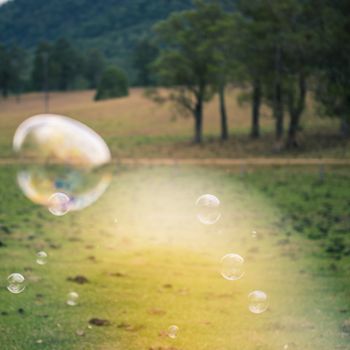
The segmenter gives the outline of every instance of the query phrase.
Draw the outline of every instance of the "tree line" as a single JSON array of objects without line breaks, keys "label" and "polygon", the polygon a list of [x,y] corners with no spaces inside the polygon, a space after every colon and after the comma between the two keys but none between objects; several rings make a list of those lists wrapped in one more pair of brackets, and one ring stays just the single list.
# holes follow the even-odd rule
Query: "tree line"
[{"label": "tree line", "polygon": [[260,137],[260,112],[262,104],[269,106],[275,121],[275,136],[278,144],[293,148],[298,146],[298,133],[308,94],[312,96],[317,103],[318,113],[339,118],[342,126],[341,130],[344,136],[349,136],[350,107],[350,2],[346,0],[263,0],[213,1],[195,0],[193,9],[172,14],[169,18],[157,24],[154,29],[154,39],[150,42],[155,48],[149,58],[157,51],[157,57],[147,65],[149,74],[156,74],[159,84],[170,88],[170,93],[166,95],[156,92],[152,94],[157,101],[171,100],[183,111],[193,116],[194,122],[194,141],[199,144],[202,140],[203,112],[205,103],[218,94],[221,119],[221,138],[225,141],[229,137],[225,95],[225,91],[228,86],[238,86],[248,93],[251,101],[251,138]]},{"label": "tree line", "polygon": [[[129,80],[121,70],[107,62],[99,50],[93,49],[83,53],[66,39],[39,43],[32,56],[16,46],[6,47],[0,44],[0,92],[5,98],[10,92],[19,95],[22,91],[63,90],[97,88],[96,99],[128,95],[128,80],[139,86],[154,87],[149,94],[157,101],[172,100],[183,114],[192,115],[194,122],[194,142],[202,143],[203,115],[205,104],[218,94],[222,140],[228,140],[229,132],[225,93],[228,87],[238,88],[245,93],[251,104],[251,138],[260,138],[260,118],[262,105],[268,106],[275,121],[275,135],[277,144],[293,148],[298,146],[298,134],[308,95],[316,102],[317,114],[338,118],[341,122],[341,131],[344,136],[350,136],[350,16],[350,1],[343,0],[194,0],[192,9],[172,13],[167,19],[156,24],[151,34],[143,36],[134,47],[130,60],[137,76]],[[165,95],[160,86],[168,88]]]},{"label": "tree line", "polygon": [[[19,98],[22,92],[33,91],[65,91],[83,89],[99,89],[95,96],[96,100],[105,98],[126,95],[128,83],[124,73],[118,67],[114,66],[107,62],[103,54],[98,49],[92,49],[82,54],[73,44],[66,39],[61,38],[52,43],[44,42],[39,43],[33,55],[32,56],[26,51],[16,46],[5,46],[0,44],[0,91],[3,98],[5,98],[10,94],[15,94]],[[117,81],[117,90],[111,90],[110,79]],[[111,96],[104,90],[113,91]]]}]

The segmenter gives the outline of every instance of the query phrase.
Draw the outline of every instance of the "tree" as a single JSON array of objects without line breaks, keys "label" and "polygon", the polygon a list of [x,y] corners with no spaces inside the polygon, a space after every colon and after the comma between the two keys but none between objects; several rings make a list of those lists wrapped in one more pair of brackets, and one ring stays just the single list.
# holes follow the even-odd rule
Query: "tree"
[{"label": "tree", "polygon": [[83,56],[65,39],[59,39],[53,44],[46,42],[42,42],[38,44],[34,57],[31,81],[32,79],[32,86],[34,90],[55,90],[66,91],[75,88],[77,79],[84,74],[84,67]]},{"label": "tree", "polygon": [[38,44],[35,52],[34,57],[31,76],[32,88],[37,91],[44,90],[49,90],[53,85],[52,77],[53,77],[52,70],[53,72],[52,62],[50,58],[52,51],[52,45],[47,42],[42,42]]},{"label": "tree", "polygon": [[229,136],[227,114],[225,98],[225,92],[227,84],[233,80],[237,80],[238,71],[237,48],[237,40],[236,36],[238,32],[236,25],[235,16],[226,13],[222,8],[219,2],[215,1],[206,5],[207,11],[211,13],[211,20],[207,29],[209,33],[208,37],[206,39],[212,51],[213,59],[211,66],[214,88],[218,92],[219,98],[219,105],[221,132],[221,140],[223,141],[227,140]]},{"label": "tree", "polygon": [[102,77],[98,86],[97,91],[95,96],[95,100],[100,100],[118,97],[123,97],[128,95],[128,84],[127,79],[124,73],[119,69],[115,67],[109,67],[103,72]]},{"label": "tree", "polygon": [[275,130],[276,140],[280,141],[283,135],[284,129],[284,103],[283,74],[283,59],[281,47],[281,37],[282,30],[281,23],[276,17],[277,0],[239,0],[237,6],[242,15],[241,23],[243,36],[242,45],[242,61],[245,66],[253,88],[252,129],[251,133],[255,137],[259,135],[258,124],[262,85],[265,92],[264,97],[271,106],[276,123]]},{"label": "tree", "polygon": [[258,78],[254,86],[256,100],[260,101],[261,82],[265,91],[264,97],[272,107],[274,116],[276,120],[276,138],[279,143],[284,133],[284,111],[287,110],[290,118],[286,146],[295,148],[298,144],[296,138],[301,116],[304,110],[307,87],[306,83],[310,68],[310,60],[314,57],[313,36],[313,22],[314,16],[311,11],[310,1],[286,0],[282,2],[277,0],[240,0],[239,5],[247,25],[248,32],[253,43],[258,49],[257,59],[247,60],[249,67]]},{"label": "tree", "polygon": [[85,76],[88,81],[89,87],[89,88],[93,89],[97,88],[98,85],[106,65],[105,58],[101,52],[99,50],[95,49],[91,49],[87,54],[86,58],[85,67]]},{"label": "tree", "polygon": [[341,134],[345,137],[350,137],[350,67],[349,63],[350,51],[350,20],[349,16],[350,10],[350,3],[346,0],[333,1],[329,0],[323,0],[319,5],[320,21],[320,26],[319,36],[320,50],[317,62],[319,69],[317,76],[316,98],[319,103],[321,112],[325,115],[339,118],[341,122]]},{"label": "tree", "polygon": [[0,46],[0,88],[3,98],[7,98],[8,94],[9,94],[12,80],[13,73],[10,56],[8,50],[5,46],[1,45]]},{"label": "tree", "polygon": [[0,45],[0,90],[3,97],[6,98],[12,91],[19,95],[21,88],[24,83],[24,78],[23,76],[25,68],[26,60],[25,52],[17,46],[7,47]]},{"label": "tree", "polygon": [[81,57],[78,53],[76,49],[72,46],[68,40],[61,38],[54,43],[50,57],[52,72],[52,79],[54,83],[54,87],[59,90],[65,91],[73,88],[77,77],[82,73],[83,63],[82,65]]},{"label": "tree", "polygon": [[157,46],[149,39],[143,39],[138,42],[134,51],[133,56],[133,66],[136,71],[137,76],[136,81],[136,85],[146,87],[155,85],[156,81],[152,69],[152,65],[155,61],[159,53]]},{"label": "tree", "polygon": [[25,84],[25,74],[27,69],[27,65],[26,52],[22,49],[16,46],[10,48],[9,52],[12,70],[11,89],[17,96],[18,103],[20,100],[21,93]]},{"label": "tree", "polygon": [[215,61],[212,48],[211,43],[208,39],[212,34],[209,29],[212,23],[211,11],[211,7],[206,5],[204,1],[195,1],[195,9],[172,14],[167,20],[161,22],[155,27],[155,31],[160,49],[160,54],[154,66],[162,83],[166,86],[170,87],[171,91],[167,96],[167,99],[174,102],[181,112],[192,115],[194,119],[194,143],[202,143],[203,115],[204,103],[212,98],[214,93],[213,86],[213,72],[212,68]]}]

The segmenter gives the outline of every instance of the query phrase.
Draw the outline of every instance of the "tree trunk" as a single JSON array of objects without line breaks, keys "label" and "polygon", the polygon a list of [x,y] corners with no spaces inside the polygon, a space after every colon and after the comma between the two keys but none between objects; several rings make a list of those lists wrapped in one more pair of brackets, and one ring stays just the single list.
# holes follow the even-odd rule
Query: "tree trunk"
[{"label": "tree trunk", "polygon": [[261,88],[260,81],[256,79],[253,83],[253,88],[252,109],[252,116],[251,137],[255,139],[256,139],[260,137],[260,128],[259,121],[260,115],[261,95]]},{"label": "tree trunk", "polygon": [[219,89],[219,102],[220,106],[221,126],[221,140],[224,141],[228,140],[229,135],[228,134],[228,127],[227,116],[225,100],[225,86],[222,84]]},{"label": "tree trunk", "polygon": [[281,79],[282,73],[282,53],[281,49],[279,45],[277,45],[275,55],[275,73],[274,96],[274,105],[273,107],[274,111],[274,115],[276,122],[276,128],[275,133],[276,139],[279,144],[283,136],[284,130],[284,119],[283,92]]},{"label": "tree trunk", "polygon": [[306,89],[306,80],[304,75],[305,74],[301,73],[298,79],[297,98],[292,91],[288,97],[288,105],[290,117],[290,121],[288,133],[287,144],[286,143],[287,148],[297,148],[298,146],[297,135],[299,127],[300,119],[305,107]]},{"label": "tree trunk", "polygon": [[195,128],[194,143],[199,144],[202,142],[202,129],[203,109],[203,101],[201,98],[197,98],[199,99],[197,100],[194,112],[195,124]]},{"label": "tree trunk", "polygon": [[296,148],[298,147],[297,136],[298,127],[299,127],[300,114],[295,113],[291,113],[290,116],[290,122],[289,126],[287,142],[286,147],[292,149],[292,148]]},{"label": "tree trunk", "polygon": [[282,139],[284,131],[284,116],[283,99],[283,95],[282,88],[280,83],[277,83],[275,89],[275,95],[274,112],[274,116],[276,120],[276,128],[275,132],[276,140],[279,141]]}]

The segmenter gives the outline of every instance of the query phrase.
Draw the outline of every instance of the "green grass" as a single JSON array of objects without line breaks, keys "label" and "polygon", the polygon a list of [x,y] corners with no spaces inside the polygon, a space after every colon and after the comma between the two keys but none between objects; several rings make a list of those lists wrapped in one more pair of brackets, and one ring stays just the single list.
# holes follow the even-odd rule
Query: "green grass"
[{"label": "green grass", "polygon": [[[181,349],[224,350],[283,349],[285,344],[295,344],[298,349],[309,350],[349,349],[349,334],[342,331],[342,323],[350,317],[349,290],[350,272],[346,228],[348,182],[347,169],[328,169],[321,183],[317,169],[289,168],[253,170],[242,176],[234,169],[175,167],[140,167],[116,169],[110,188],[97,203],[81,212],[70,213],[62,218],[53,217],[43,208],[34,205],[24,197],[15,184],[16,167],[2,167],[0,173],[1,192],[0,211],[0,239],[6,246],[0,248],[0,350],[44,349],[51,350],[118,350]],[[202,193],[214,193],[222,202],[222,218],[216,225],[204,226],[196,220],[193,204]],[[246,274],[240,281],[228,282],[219,275],[220,258],[228,252],[237,252],[246,259]],[[260,315],[252,315],[247,308],[247,294],[254,289],[265,290],[271,302],[268,311]],[[13,272],[23,273],[28,281],[27,289],[21,295],[13,295],[6,290],[6,277]],[[346,248],[339,252],[327,252],[327,245],[336,237],[342,237]],[[80,294],[79,304],[73,308],[65,304],[66,294],[73,290]],[[109,319],[110,326],[88,328],[88,320],[93,317]],[[48,265],[40,266],[35,263],[35,252],[45,250],[49,255]],[[330,207],[328,234],[317,235],[323,222],[324,210]],[[179,335],[174,341],[163,334],[172,323],[179,327]],[[67,276],[85,275],[90,282],[81,286],[67,280]],[[251,238],[252,229],[258,231],[258,239]],[[84,330],[84,336],[77,336],[76,330]],[[338,222],[334,218],[339,216],[345,219]],[[311,223],[304,222],[309,216]],[[23,315],[17,311],[24,308]]]}]

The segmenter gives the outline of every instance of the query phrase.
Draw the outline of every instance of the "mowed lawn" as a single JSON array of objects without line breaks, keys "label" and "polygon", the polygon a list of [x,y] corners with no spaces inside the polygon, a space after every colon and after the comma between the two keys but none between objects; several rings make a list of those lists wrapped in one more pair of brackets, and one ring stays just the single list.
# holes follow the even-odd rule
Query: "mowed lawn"
[{"label": "mowed lawn", "polygon": [[[186,167],[149,167],[115,168],[111,186],[99,201],[84,211],[72,213],[60,218],[51,216],[46,209],[35,206],[24,197],[16,185],[16,167],[1,167],[0,236],[0,349],[5,350],[41,349],[54,350],[176,350],[233,350],[282,350],[291,349],[316,350],[350,349],[350,280],[349,257],[345,252],[331,256],[324,250],[328,237],[312,239],[296,226],[303,214],[308,210],[317,233],[320,217],[313,212],[326,204],[334,207],[333,214],[341,217],[343,230],[348,219],[349,176],[347,168],[329,169],[320,176],[318,169],[306,168],[251,169],[246,173],[237,173],[236,169],[214,169]],[[206,226],[197,221],[194,205],[197,197],[205,192],[220,197],[222,218],[214,225]],[[245,275],[239,281],[227,281],[220,276],[220,258],[231,251],[240,254],[245,258]],[[251,290],[264,290],[269,296],[269,309],[258,316],[249,312],[247,296]],[[17,296],[6,291],[6,277],[13,272],[23,273],[28,282],[26,290]],[[50,256],[45,266],[36,265],[35,253],[44,249]],[[66,306],[66,296],[71,290],[80,294],[78,306]],[[108,320],[109,325],[87,327],[91,317]],[[171,324],[180,327],[176,339],[169,338],[165,332]],[[83,275],[89,282],[81,285],[66,279]],[[316,201],[305,200],[306,195]]]},{"label": "mowed lawn", "polygon": [[[237,97],[242,93],[237,89],[230,89],[227,94],[227,106],[231,139],[223,144],[219,139],[220,129],[220,122],[217,98],[206,105],[204,119],[204,145],[197,146],[192,144],[193,118],[179,115],[173,105],[169,104],[159,105],[146,98],[143,89],[131,89],[129,97],[98,102],[93,101],[94,91],[60,93],[51,93],[50,98],[50,112],[69,116],[84,122],[98,132],[106,141],[110,147],[115,158],[122,157],[147,157],[186,158],[226,157],[231,158],[256,157],[330,157],[349,157],[349,142],[341,139],[338,134],[339,122],[335,119],[317,117],[315,111],[310,104],[302,120],[302,131],[300,135],[300,149],[292,152],[283,151],[277,153],[274,144],[274,121],[268,108],[263,107],[261,120],[262,130],[262,139],[253,141],[249,138],[250,120],[251,113],[249,103],[241,105],[237,102]],[[44,109],[43,97],[39,92],[23,95],[19,104],[13,96],[6,100],[0,100],[0,157],[12,157],[11,144],[13,135],[20,122],[33,115],[43,113]],[[286,115],[286,128],[288,119]]]}]

